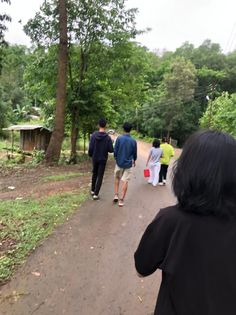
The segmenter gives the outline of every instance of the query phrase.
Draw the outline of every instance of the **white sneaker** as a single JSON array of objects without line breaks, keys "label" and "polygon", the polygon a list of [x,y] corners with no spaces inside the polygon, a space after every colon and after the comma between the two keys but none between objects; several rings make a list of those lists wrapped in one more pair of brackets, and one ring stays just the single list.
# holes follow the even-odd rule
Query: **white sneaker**
[{"label": "white sneaker", "polygon": [[157,185],[163,186],[165,184],[163,182],[159,182],[159,184]]},{"label": "white sneaker", "polygon": [[98,200],[100,198],[96,195],[93,195],[93,200]]},{"label": "white sneaker", "polygon": [[93,196],[95,194],[94,191],[92,191],[89,193]]},{"label": "white sneaker", "polygon": [[120,200],[119,199],[118,195],[115,195],[113,199],[113,202],[116,203]]},{"label": "white sneaker", "polygon": [[166,184],[166,180],[164,178],[163,183],[165,186]]},{"label": "white sneaker", "polygon": [[124,205],[124,200],[122,199],[120,199],[118,205],[119,207],[123,207]]}]

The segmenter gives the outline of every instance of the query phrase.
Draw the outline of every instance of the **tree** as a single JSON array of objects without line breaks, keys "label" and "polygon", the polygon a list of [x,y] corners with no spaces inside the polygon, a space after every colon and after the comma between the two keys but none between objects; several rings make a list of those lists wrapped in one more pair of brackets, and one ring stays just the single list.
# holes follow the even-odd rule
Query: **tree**
[{"label": "tree", "polygon": [[58,6],[59,18],[59,31],[60,37],[58,59],[58,76],[56,98],[56,109],[54,127],[53,131],[48,148],[46,154],[45,159],[47,164],[55,163],[59,161],[61,149],[62,144],[64,136],[65,109],[66,103],[66,93],[67,71],[68,56],[68,52],[67,21],[67,0],[59,0]]},{"label": "tree", "polygon": [[230,95],[229,93],[224,93],[219,97],[214,100],[215,101],[210,101],[206,110],[203,116],[200,121],[201,123],[201,127],[214,129],[226,132],[236,137],[236,93]]},{"label": "tree", "polygon": [[236,73],[236,49],[235,51],[230,53],[227,55],[226,56],[226,61],[225,76],[223,81],[222,79],[222,91],[228,91],[230,94],[235,92],[236,90],[236,79],[235,81]]},{"label": "tree", "polygon": [[[90,1],[84,0],[80,1],[70,0],[68,3],[68,26],[69,48],[69,82],[71,91],[70,96],[71,132],[71,160],[75,162],[76,156],[76,144],[78,136],[80,110],[85,101],[82,96],[87,94],[83,92],[86,73],[89,68],[90,57],[92,56],[98,43],[111,46],[119,42],[121,42],[133,37],[137,34],[134,21],[136,9],[125,10],[125,0],[101,0],[97,1],[91,0]],[[25,31],[31,38],[35,42],[42,45],[49,45],[57,40],[58,29],[57,25],[55,3],[54,1],[47,1],[41,7],[41,11],[36,14],[35,18],[29,21],[25,27]],[[75,44],[79,47],[79,52],[77,56],[77,72],[70,71],[71,67],[71,53]]]},{"label": "tree", "polygon": [[32,50],[28,57],[28,61],[24,71],[24,87],[25,91],[32,102],[41,108],[41,112],[44,123],[48,128],[53,128],[53,123],[55,115],[56,94],[57,80],[58,73],[57,72],[57,67],[58,45],[53,45],[48,48],[40,47]]},{"label": "tree", "polygon": [[195,125],[194,115],[190,115],[191,109],[192,111],[196,105],[194,102],[194,93],[196,85],[196,70],[194,66],[190,61],[186,61],[183,57],[176,57],[168,62],[164,62],[165,68],[162,64],[163,73],[162,80],[157,86],[150,90],[150,99],[144,106],[142,112],[144,120],[143,125],[143,129],[151,136],[171,136],[183,141],[182,131],[183,127],[182,124],[186,125],[187,119],[191,118],[186,129],[187,134],[192,131],[193,127],[191,126]]},{"label": "tree", "polygon": [[3,52],[5,57],[2,63],[2,73],[0,79],[0,83],[7,96],[7,99],[10,103],[13,109],[15,109],[17,104],[20,106],[26,105],[27,100],[26,96],[24,92],[24,83],[23,79],[24,73],[28,58],[28,51],[26,47],[21,45],[8,45],[3,48]]},{"label": "tree", "polygon": [[[5,22],[10,22],[11,20],[10,16],[6,14],[0,14],[0,75],[1,73],[2,64],[3,56],[3,47],[6,46],[6,42],[4,38],[4,34],[7,29]],[[3,2],[10,4],[11,3],[10,0],[0,0],[3,4]]]}]

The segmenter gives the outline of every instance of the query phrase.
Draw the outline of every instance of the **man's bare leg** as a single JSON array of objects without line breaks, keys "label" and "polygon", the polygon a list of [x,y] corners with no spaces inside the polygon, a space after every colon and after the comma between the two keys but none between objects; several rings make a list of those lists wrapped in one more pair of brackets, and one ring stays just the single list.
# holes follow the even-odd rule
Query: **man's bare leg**
[{"label": "man's bare leg", "polygon": [[128,187],[128,181],[122,181],[122,195],[121,199],[124,200],[125,198]]},{"label": "man's bare leg", "polygon": [[115,181],[114,185],[115,191],[115,195],[113,200],[114,202],[118,202],[118,198],[119,200],[118,196],[119,190],[120,178],[116,177],[115,176]]},{"label": "man's bare leg", "polygon": [[128,186],[128,181],[122,181],[122,194],[120,199],[119,200],[119,207],[123,207],[124,203],[124,198],[125,198]]}]

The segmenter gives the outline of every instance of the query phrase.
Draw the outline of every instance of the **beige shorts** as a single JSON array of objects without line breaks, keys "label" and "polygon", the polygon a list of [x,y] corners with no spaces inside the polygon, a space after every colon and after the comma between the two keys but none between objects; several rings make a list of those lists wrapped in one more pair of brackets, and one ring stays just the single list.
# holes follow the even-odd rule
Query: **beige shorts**
[{"label": "beige shorts", "polygon": [[129,181],[131,178],[132,172],[132,168],[128,168],[128,169],[121,168],[117,165],[116,164],[114,172],[115,178],[119,178],[121,180],[125,182]]}]

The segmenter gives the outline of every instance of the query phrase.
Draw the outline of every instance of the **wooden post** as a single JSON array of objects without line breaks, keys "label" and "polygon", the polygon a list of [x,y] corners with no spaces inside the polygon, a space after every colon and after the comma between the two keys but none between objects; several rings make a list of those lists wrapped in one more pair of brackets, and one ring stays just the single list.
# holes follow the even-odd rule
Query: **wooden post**
[{"label": "wooden post", "polygon": [[14,130],[12,130],[11,141],[12,139],[12,155],[13,157],[14,147]]}]

